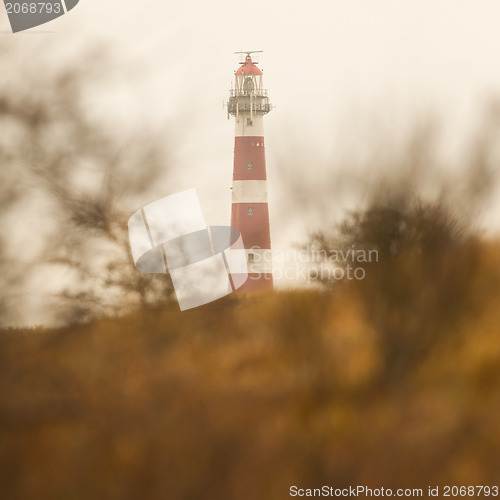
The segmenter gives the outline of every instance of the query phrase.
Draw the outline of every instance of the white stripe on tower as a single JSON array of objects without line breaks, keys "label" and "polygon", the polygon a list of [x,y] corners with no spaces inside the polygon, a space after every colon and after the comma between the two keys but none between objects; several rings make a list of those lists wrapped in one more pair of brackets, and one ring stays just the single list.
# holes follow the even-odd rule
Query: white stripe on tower
[{"label": "white stripe on tower", "polygon": [[240,116],[236,118],[235,136],[238,137],[250,137],[250,136],[263,138],[264,134],[263,120],[262,116],[254,116],[252,120],[246,115],[244,117],[241,112],[239,114]]},{"label": "white stripe on tower", "polygon": [[267,180],[233,180],[232,199],[232,203],[268,203],[267,194]]}]

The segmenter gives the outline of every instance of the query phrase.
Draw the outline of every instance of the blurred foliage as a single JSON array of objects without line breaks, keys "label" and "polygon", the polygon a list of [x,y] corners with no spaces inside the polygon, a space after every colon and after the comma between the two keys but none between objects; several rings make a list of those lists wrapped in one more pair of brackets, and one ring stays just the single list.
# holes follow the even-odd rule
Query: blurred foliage
[{"label": "blurred foliage", "polygon": [[291,485],[306,487],[364,485],[374,488],[427,488],[427,484],[490,485],[500,481],[500,337],[497,330],[500,323],[500,244],[476,240],[474,244],[472,271],[469,250],[456,247],[440,261],[446,268],[431,280],[432,270],[423,270],[420,255],[406,264],[396,259],[397,268],[387,275],[382,267],[364,282],[320,292],[286,292],[249,296],[230,296],[206,306],[180,314],[172,305],[138,310],[123,317],[52,330],[3,331],[0,337],[0,480],[3,498],[78,499],[99,498],[114,499],[231,500],[286,499]]},{"label": "blurred foliage", "polygon": [[[43,44],[23,72],[5,79],[0,84],[0,152],[2,189],[0,193],[1,221],[4,227],[0,241],[1,270],[0,323],[11,324],[30,307],[25,300],[33,278],[50,274],[55,296],[43,305],[56,316],[50,319],[69,323],[119,311],[132,304],[150,304],[168,297],[172,290],[171,281],[163,277],[135,273],[128,242],[127,223],[131,210],[152,184],[168,170],[168,156],[159,137],[139,124],[132,134],[133,139],[124,139],[113,120],[98,119],[88,111],[99,94],[95,89],[96,82],[104,82],[114,69],[108,54],[100,48],[81,53],[73,60],[58,64],[44,53]],[[16,56],[15,51],[2,51],[0,59],[6,67]],[[40,292],[46,299],[51,295],[41,288]],[[29,251],[18,249],[27,246]]]},{"label": "blurred foliage", "polygon": [[[477,297],[472,291],[480,261],[481,244],[475,231],[455,216],[440,202],[426,202],[420,199],[407,198],[396,203],[380,205],[374,204],[364,211],[354,212],[340,225],[338,233],[333,235],[318,233],[313,236],[313,245],[324,252],[325,260],[339,248],[357,253],[375,251],[370,262],[356,262],[354,266],[365,269],[365,279],[340,284],[353,287],[363,298],[367,305],[366,311],[384,347],[384,363],[400,376],[422,360],[434,343],[453,333],[453,329],[477,303]],[[336,287],[339,283],[326,280],[324,285]],[[337,264],[345,267],[353,262],[348,259]]]},{"label": "blurred foliage", "polygon": [[[437,151],[437,127],[434,121],[425,120],[415,128],[399,153],[389,148],[380,158],[382,167],[372,161],[377,173],[364,183],[365,196],[359,199],[359,208],[351,212],[336,226],[317,231],[310,238],[310,245],[323,256],[323,264],[328,265],[338,250],[355,254],[376,252],[368,262],[337,261],[335,265],[345,268],[349,265],[364,269],[365,279],[340,281],[329,278],[320,280],[325,287],[334,289],[338,293],[356,293],[365,305],[364,314],[372,326],[385,365],[384,376],[391,380],[395,377],[404,378],[421,365],[435,346],[456,335],[465,319],[481,308],[485,290],[476,280],[482,273],[482,250],[492,242],[485,240],[480,229],[481,214],[489,207],[498,185],[498,162],[500,158],[500,116],[498,102],[491,101],[474,132],[464,145],[464,153],[453,169],[444,167]],[[490,277],[494,281],[498,279],[498,270],[492,267]]]},{"label": "blurred foliage", "polygon": [[[99,52],[60,69],[43,64],[30,66],[22,81],[6,79],[0,83],[0,137],[2,231],[0,235],[0,319],[9,324],[16,306],[22,316],[26,287],[41,266],[54,272],[46,281],[67,276],[69,285],[48,305],[67,325],[58,329],[0,330],[0,497],[8,499],[63,499],[276,500],[289,498],[289,487],[351,486],[422,488],[436,484],[489,485],[500,483],[500,339],[497,328],[500,323],[500,243],[482,238],[470,223],[476,215],[476,202],[485,200],[493,188],[498,128],[491,126],[479,138],[458,196],[420,197],[422,184],[434,184],[430,128],[424,127],[405,154],[406,167],[398,169],[398,157],[389,166],[390,175],[398,174],[396,184],[377,178],[365,208],[352,213],[339,227],[313,236],[319,249],[365,248],[379,250],[379,262],[366,265],[365,280],[330,284],[317,291],[284,292],[251,296],[232,295],[201,308],[180,313],[170,300],[172,291],[170,280],[135,272],[129,253],[125,226],[131,208],[165,168],[165,152],[153,134],[138,132],[135,140],[124,144],[109,124],[93,119],[86,106],[92,101],[91,82],[101,77],[103,56]],[[28,244],[34,230],[43,229],[42,245],[28,271],[13,233],[25,234]],[[302,198],[313,204],[326,197],[328,214],[333,192],[327,182],[314,197],[291,167],[289,177],[297,182]],[[38,212],[45,214],[40,229],[27,217]]]}]

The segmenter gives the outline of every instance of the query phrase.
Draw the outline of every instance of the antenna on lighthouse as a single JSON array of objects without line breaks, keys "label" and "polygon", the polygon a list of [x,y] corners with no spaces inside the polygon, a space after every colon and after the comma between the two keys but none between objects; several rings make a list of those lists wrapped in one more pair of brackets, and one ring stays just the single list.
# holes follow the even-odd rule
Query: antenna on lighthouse
[{"label": "antenna on lighthouse", "polygon": [[[257,53],[261,53],[264,51],[260,50],[256,50],[258,51],[239,51],[234,53],[237,54],[246,54],[246,57],[249,58],[251,57],[251,54]],[[244,63],[243,61],[242,65]]]},{"label": "antenna on lighthouse", "polygon": [[261,50],[257,50],[259,51],[239,51],[234,53],[237,54],[245,54],[249,55],[253,53],[260,53],[264,52]]}]

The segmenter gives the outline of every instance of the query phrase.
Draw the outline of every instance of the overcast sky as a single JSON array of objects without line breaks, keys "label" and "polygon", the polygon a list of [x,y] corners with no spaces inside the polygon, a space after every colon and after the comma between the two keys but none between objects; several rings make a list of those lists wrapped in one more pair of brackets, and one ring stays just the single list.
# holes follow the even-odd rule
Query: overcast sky
[{"label": "overcast sky", "polygon": [[[363,141],[383,123],[385,133],[394,134],[395,142],[420,114],[437,113],[446,121],[450,150],[460,151],[460,144],[490,95],[500,95],[500,3],[496,0],[361,0],[216,2],[185,0],[111,0],[101,1],[81,0],[78,6],[67,15],[27,33],[8,34],[9,25],[3,9],[0,19],[2,34],[22,55],[14,71],[21,71],[28,64],[33,45],[52,39],[61,59],[78,56],[80,49],[93,44],[109,45],[115,55],[114,82],[104,83],[92,106],[92,112],[114,119],[117,124],[153,123],[160,131],[179,124],[174,139],[178,147],[173,175],[163,194],[194,187],[198,190],[208,224],[229,223],[234,126],[222,109],[239,59],[232,52],[239,50],[265,50],[259,60],[274,109],[265,119],[273,246],[282,248],[304,237],[305,228],[287,217],[285,198],[291,192],[280,187],[288,182],[286,171],[275,166],[287,154],[304,163],[304,180],[334,167],[329,160],[363,148]],[[144,203],[152,201],[145,192]]]}]

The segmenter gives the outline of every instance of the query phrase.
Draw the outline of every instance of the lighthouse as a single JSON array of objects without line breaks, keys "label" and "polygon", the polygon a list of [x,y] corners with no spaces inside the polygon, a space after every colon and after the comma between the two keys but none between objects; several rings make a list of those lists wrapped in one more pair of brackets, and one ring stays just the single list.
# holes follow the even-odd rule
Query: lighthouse
[{"label": "lighthouse", "polygon": [[227,105],[228,119],[231,114],[235,119],[235,138],[232,195],[231,226],[237,228],[241,233],[247,257],[248,279],[242,289],[246,292],[273,289],[270,228],[264,137],[263,118],[271,109],[267,92],[263,87],[262,72],[252,58],[252,54],[263,51],[236,52],[243,55],[244,60],[235,72],[234,88],[231,88],[230,95]]}]

